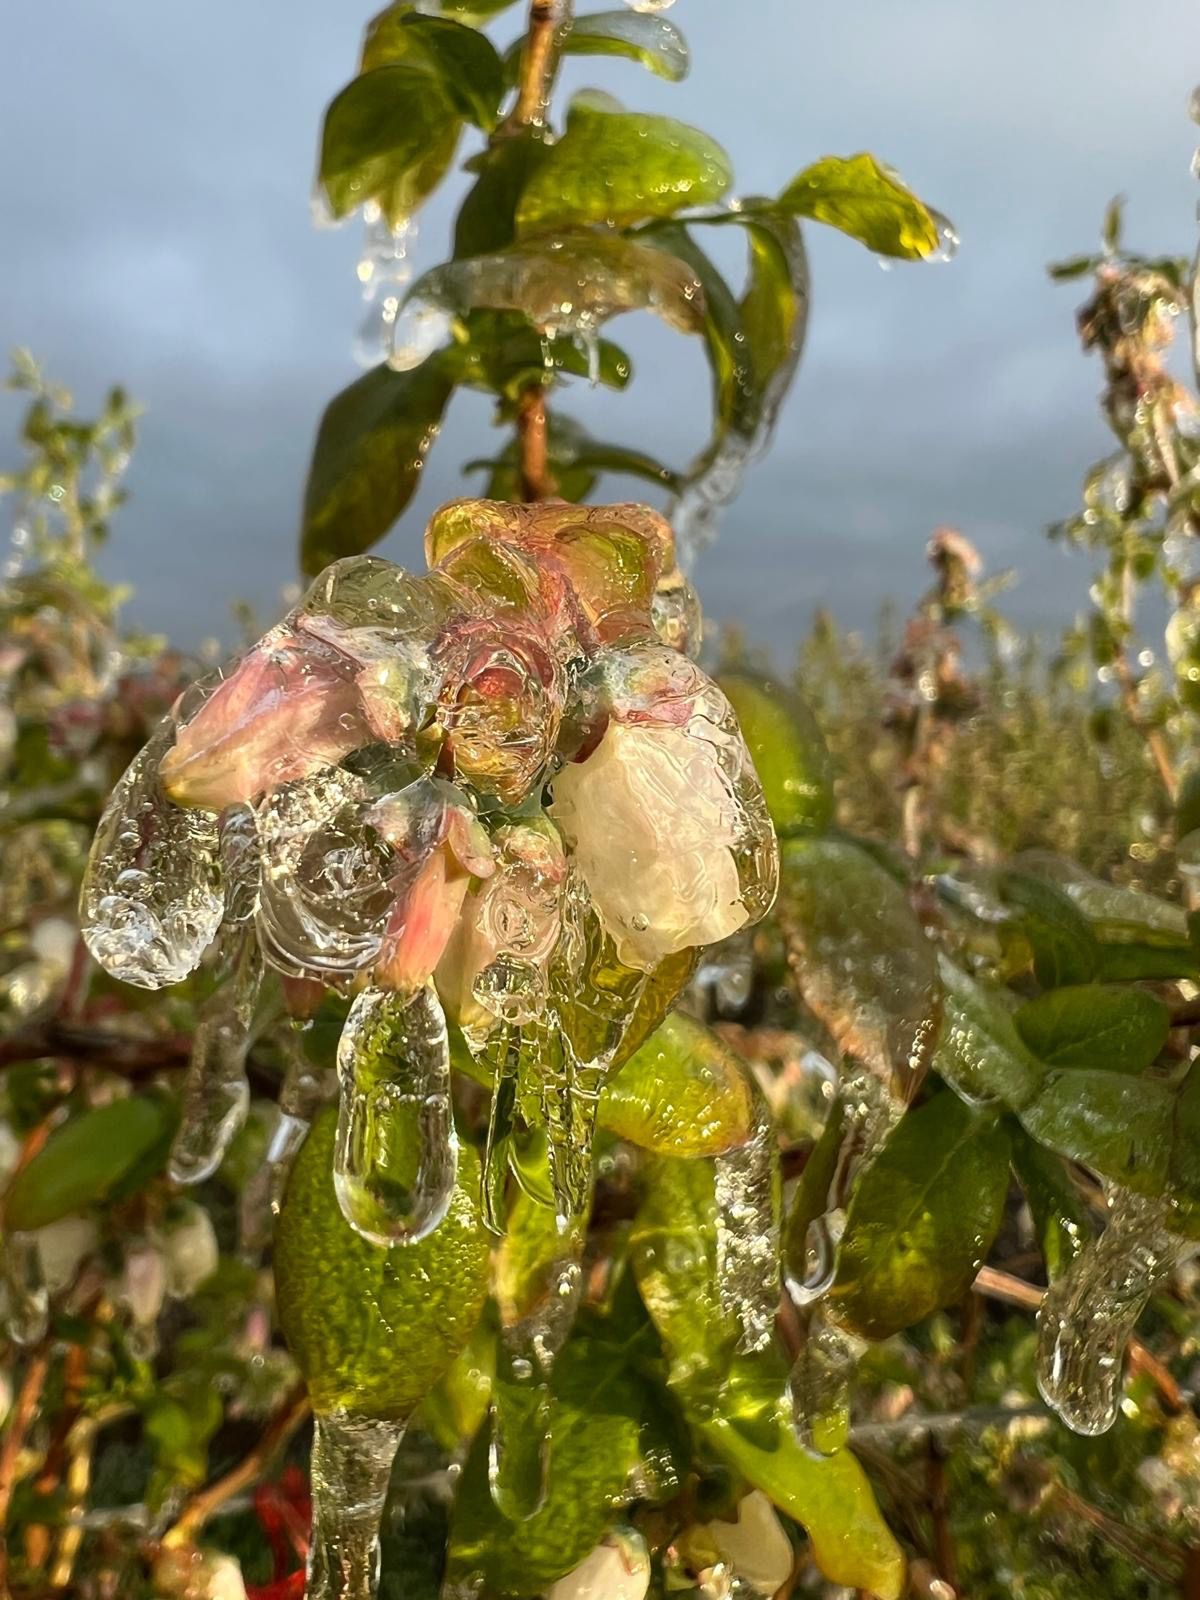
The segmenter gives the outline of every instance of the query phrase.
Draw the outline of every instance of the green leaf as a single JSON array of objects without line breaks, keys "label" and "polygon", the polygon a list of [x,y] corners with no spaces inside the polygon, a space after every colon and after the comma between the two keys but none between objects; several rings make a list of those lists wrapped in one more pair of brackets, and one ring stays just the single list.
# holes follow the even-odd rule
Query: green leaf
[{"label": "green leaf", "polygon": [[517,0],[422,0],[422,10],[429,13],[449,17],[469,26],[482,26],[515,4]]},{"label": "green leaf", "polygon": [[348,215],[368,200],[375,200],[392,223],[402,221],[413,209],[414,192],[411,174],[422,171],[433,150],[444,154],[448,123],[457,124],[456,113],[438,81],[425,67],[404,63],[381,67],[357,77],[338,94],[327,109],[323,127],[318,179],[334,219]]},{"label": "green leaf", "polygon": [[1018,913],[1018,925],[1032,948],[1035,974],[1040,984],[1047,988],[1085,983],[1095,975],[1097,962],[1096,939],[1087,919],[1068,894],[1050,882],[1028,873],[1009,870],[999,874],[997,884],[1003,902]]},{"label": "green leaf", "polygon": [[[459,383],[514,400],[529,386],[545,383],[549,373],[596,377],[596,381],[615,390],[624,390],[631,378],[631,360],[622,348],[607,339],[597,339],[590,372],[588,354],[573,339],[544,340],[520,313],[479,310],[470,313],[463,321],[464,343],[458,347],[462,366]],[[589,438],[582,429],[571,423],[575,444],[580,445]]]},{"label": "green leaf", "polygon": [[944,956],[939,957],[939,970],[945,993],[945,1017],[933,1064],[935,1071],[958,1092],[971,1101],[997,1099],[1016,1110],[1030,1102],[1044,1081],[1046,1070],[1031,1054],[1017,1030],[1014,1017],[1001,991],[991,990],[970,977]]},{"label": "green leaf", "polygon": [[733,707],[760,780],[775,829],[781,839],[796,833],[823,832],[834,819],[833,765],[820,728],[807,704],[777,681],[740,671],[722,673],[717,681]]},{"label": "green leaf", "polygon": [[778,914],[801,997],[832,1033],[840,1048],[869,1066],[875,1074],[905,1094],[933,1051],[941,1013],[941,993],[933,948],[900,885],[863,850],[842,839],[795,838],[782,845]]},{"label": "green leaf", "polygon": [[1169,1172],[1172,1185],[1191,1206],[1200,1203],[1200,1066],[1194,1063],[1189,1070],[1176,1099]]},{"label": "green leaf", "polygon": [[549,148],[536,129],[526,128],[498,140],[467,165],[477,174],[475,183],[464,198],[455,222],[454,259],[459,260],[496,252],[513,243],[516,237],[516,209],[521,194],[546,156]]},{"label": "green leaf", "polygon": [[630,1472],[639,1462],[644,1385],[632,1369],[624,1348],[577,1332],[556,1360],[549,1422],[550,1456],[546,1497],[538,1511],[522,1522],[509,1522],[495,1507],[488,1486],[489,1427],[477,1434],[458,1487],[447,1562],[447,1592],[484,1592],[495,1600],[539,1593],[572,1568],[597,1544],[612,1520],[614,1508],[627,1497]]},{"label": "green leaf", "polygon": [[1096,949],[1094,977],[1101,982],[1123,982],[1185,978],[1194,979],[1200,975],[1200,954],[1192,945],[1176,945],[1122,941],[1099,944]]},{"label": "green leaf", "polygon": [[1087,1067],[1133,1074],[1140,1073],[1156,1059],[1166,1042],[1170,1025],[1170,1010],[1147,990],[1110,988],[1093,983],[1052,990],[1020,1007],[1012,1018],[1026,1046],[1046,1064],[1056,1067]]},{"label": "green leaf", "polygon": [[653,969],[641,991],[632,1015],[626,1026],[610,1067],[610,1080],[632,1057],[666,1019],[676,1001],[693,976],[700,961],[701,951],[695,948],[686,948],[666,957]]},{"label": "green leaf", "polygon": [[558,1288],[560,1278],[559,1267],[564,1258],[581,1253],[583,1229],[580,1219],[572,1219],[566,1232],[560,1232],[553,1203],[544,1206],[522,1190],[517,1195],[507,1219],[506,1231],[496,1252],[493,1270],[493,1288],[503,1327],[510,1327],[535,1313]]},{"label": "green leaf", "polygon": [[841,1155],[845,1130],[845,1105],[839,1098],[831,1108],[819,1138],[810,1153],[795,1187],[787,1217],[783,1238],[783,1257],[787,1274],[794,1282],[803,1284],[808,1270],[808,1236],[811,1225],[831,1208],[831,1194]]},{"label": "green leaf", "polygon": [[899,1600],[904,1587],[906,1561],[880,1513],[869,1481],[855,1457],[846,1449],[824,1457],[803,1450],[786,1419],[774,1433],[774,1448],[764,1448],[727,1419],[715,1418],[701,1429],[711,1447],[781,1510],[805,1527],[815,1562],[829,1582],[864,1591],[883,1600]]},{"label": "green leaf", "polygon": [[725,152],[707,134],[671,119],[608,109],[579,96],[569,110],[566,132],[532,174],[518,204],[517,221],[519,233],[598,223],[622,228],[655,217],[668,217],[685,207],[710,203],[722,197],[732,182],[732,170]]},{"label": "green leaf", "polygon": [[178,1116],[176,1104],[161,1095],[134,1095],[81,1113],[54,1130],[38,1153],[14,1176],[3,1207],[5,1228],[19,1232],[36,1229],[138,1189],[164,1168]]},{"label": "green leaf", "polygon": [[456,20],[414,12],[407,0],[400,0],[373,19],[366,30],[360,70],[366,74],[378,68],[401,63],[420,66],[435,79],[445,98],[458,114],[488,133],[495,129],[505,88],[503,63],[487,36]]},{"label": "green leaf", "polygon": [[1104,258],[1092,255],[1084,255],[1070,258],[1050,265],[1047,269],[1048,274],[1053,281],[1061,282],[1074,280],[1086,276],[1095,270]]},{"label": "green leaf", "polygon": [[562,44],[562,54],[622,56],[636,61],[667,81],[678,82],[686,76],[690,66],[689,52],[682,33],[675,25],[662,17],[623,9],[576,16]]},{"label": "green leaf", "polygon": [[452,350],[438,353],[410,372],[397,373],[383,365],[363,375],[329,403],[319,426],[305,492],[301,539],[301,565],[310,576],[335,559],[367,550],[385,536],[412,497],[456,381],[457,357]]},{"label": "green leaf", "polygon": [[1036,1237],[1041,1248],[1049,1280],[1053,1282],[1075,1259],[1094,1233],[1085,1204],[1070,1179],[1062,1157],[1045,1149],[1014,1122],[1010,1127],[1013,1167],[1030,1208]]},{"label": "green leaf", "polygon": [[280,1324],[319,1413],[342,1408],[372,1417],[405,1418],[466,1345],[479,1318],[488,1290],[489,1246],[478,1208],[479,1162],[470,1147],[460,1149],[457,1185],[447,1216],[427,1238],[401,1248],[382,1249],[366,1241],[344,1221],[335,1193],[332,1168],[336,1113],[330,1108],[316,1118],[293,1167],[276,1231],[274,1263]]},{"label": "green leaf", "polygon": [[1172,1090],[1163,1082],[1097,1070],[1063,1069],[1052,1071],[1035,1099],[1021,1111],[1021,1121],[1028,1132],[1042,1144],[1142,1194],[1161,1195],[1166,1181],[1171,1144],[1174,1101]]},{"label": "green leaf", "polygon": [[646,1163],[644,1196],[630,1235],[631,1260],[640,1295],[670,1357],[672,1380],[686,1390],[699,1385],[715,1388],[725,1373],[740,1331],[734,1319],[723,1311],[718,1291],[715,1171],[711,1161],[657,1157]]},{"label": "green leaf", "polygon": [[677,1013],[663,1023],[602,1090],[599,1117],[602,1127],[658,1155],[684,1157],[713,1156],[743,1143],[750,1135],[752,1102],[744,1067],[731,1050],[701,1022]]},{"label": "green leaf", "polygon": [[965,1296],[999,1228],[1008,1185],[1009,1139],[994,1110],[967,1106],[957,1095],[942,1091],[904,1117],[859,1180],[850,1198],[834,1282],[827,1302],[829,1314],[842,1325],[873,1340],[885,1339]]},{"label": "green leaf", "polygon": [[908,259],[924,259],[934,254],[939,246],[939,229],[933,213],[898,177],[867,152],[846,158],[827,156],[800,172],[780,194],[778,206],[792,216],[808,217],[833,226],[879,254]]}]

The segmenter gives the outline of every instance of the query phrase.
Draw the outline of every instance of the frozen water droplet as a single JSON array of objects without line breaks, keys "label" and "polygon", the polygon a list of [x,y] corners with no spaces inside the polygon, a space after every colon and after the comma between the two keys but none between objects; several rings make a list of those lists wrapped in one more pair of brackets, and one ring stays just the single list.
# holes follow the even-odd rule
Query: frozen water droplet
[{"label": "frozen water droplet", "polygon": [[44,1338],[48,1327],[49,1311],[49,1295],[44,1278],[37,1238],[34,1233],[8,1232],[0,1240],[0,1274],[8,1301],[7,1331],[13,1342],[25,1346],[36,1344]]},{"label": "frozen water droplet", "polygon": [[851,1385],[863,1343],[827,1322],[819,1310],[814,1309],[809,1318],[803,1347],[792,1370],[790,1381],[797,1435],[804,1446],[818,1455],[832,1455],[844,1445],[849,1434]]},{"label": "frozen water droplet", "polygon": [[316,1416],[311,1464],[313,1523],[305,1600],[373,1600],[380,1573],[379,1529],[394,1459],[404,1432],[404,1423],[344,1414]]},{"label": "frozen water droplet", "polygon": [[452,318],[446,309],[432,300],[417,297],[404,302],[395,316],[392,329],[391,346],[386,358],[389,366],[395,371],[409,371],[419,366],[451,338]]},{"label": "frozen water droplet", "polygon": [[113,977],[152,990],[178,982],[194,970],[218,928],[224,911],[216,814],[177,806],[165,796],[158,775],[159,763],[173,742],[173,723],[166,721],[122,776],[104,810],[90,852],[80,897],[81,933],[93,958]]},{"label": "frozen water droplet", "polygon": [[458,1142],[452,1114],[449,1048],[445,1017],[432,987],[427,985],[410,998],[376,989],[363,990],[351,1008],[338,1048],[340,1100],[334,1171],[338,1201],[347,1220],[364,1237],[382,1246],[415,1242],[430,1233],[444,1217],[451,1201],[457,1168]]},{"label": "frozen water droplet", "polygon": [[664,11],[674,4],[674,0],[626,0],[626,4],[634,11],[644,14],[656,14]]},{"label": "frozen water droplet", "polygon": [[488,1465],[489,1490],[497,1509],[511,1521],[522,1522],[533,1516],[544,1502],[548,1476],[550,1441],[550,1389],[526,1358],[510,1356],[501,1344],[491,1400],[491,1430]]},{"label": "frozen water droplet", "polygon": [[950,220],[941,213],[931,209],[930,214],[938,233],[938,245],[926,259],[936,263],[947,263],[954,259],[960,246],[959,236]]},{"label": "frozen water droplet", "polygon": [[1072,1430],[1083,1435],[1097,1435],[1111,1428],[1119,1412],[1125,1353],[1136,1322],[1156,1286],[1183,1257],[1196,1249],[1196,1244],[1169,1231],[1170,1202],[1115,1190],[1110,1198],[1110,1218],[1102,1235],[1090,1242],[1046,1292],[1038,1316],[1037,1381],[1042,1396]]},{"label": "frozen water droplet", "polygon": [[694,981],[700,992],[711,991],[717,1015],[723,1018],[735,1018],[745,1009],[750,997],[754,974],[752,937],[748,931],[741,931],[708,951]]},{"label": "frozen water droplet", "polygon": [[251,1094],[244,1069],[251,1027],[262,975],[262,963],[251,926],[236,935],[229,969],[200,1012],[194,1036],[190,1062],[182,1097],[182,1120],[171,1151],[169,1171],[172,1180],[183,1185],[199,1183],[214,1173],[246,1116]]},{"label": "frozen water droplet", "polygon": [[717,1206],[717,1257],[718,1291],[723,1311],[736,1318],[742,1329],[738,1349],[751,1352],[764,1348],[771,1340],[780,1298],[779,1256],[781,1191],[775,1128],[763,1098],[756,1094],[750,1136],[742,1146],[715,1159],[715,1194]]}]

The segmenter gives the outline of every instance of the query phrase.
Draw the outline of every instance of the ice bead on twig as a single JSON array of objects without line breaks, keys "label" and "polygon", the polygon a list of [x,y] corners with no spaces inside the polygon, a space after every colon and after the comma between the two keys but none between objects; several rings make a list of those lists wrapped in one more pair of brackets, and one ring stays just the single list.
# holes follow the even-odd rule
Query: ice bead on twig
[{"label": "ice bead on twig", "polygon": [[306,1600],[373,1600],[380,1571],[379,1530],[394,1459],[404,1433],[405,1422],[341,1414],[316,1416],[311,1464],[313,1523],[307,1575]]},{"label": "ice bead on twig", "polygon": [[1171,1202],[1116,1189],[1109,1196],[1109,1220],[1102,1234],[1090,1242],[1045,1293],[1038,1315],[1037,1381],[1042,1396],[1072,1430],[1083,1435],[1098,1435],[1111,1428],[1119,1413],[1125,1353],[1134,1327],[1152,1292],[1180,1260],[1197,1248],[1196,1243],[1170,1231]]},{"label": "ice bead on twig", "polygon": [[195,1031],[187,1077],[183,1088],[181,1123],[174,1140],[169,1163],[169,1176],[179,1184],[197,1184],[215,1172],[246,1116],[250,1095],[245,1066],[263,967],[252,927],[247,924],[234,931],[227,971],[200,1012]]},{"label": "ice bead on twig", "polygon": [[127,769],[106,805],[91,848],[80,897],[80,930],[91,955],[110,976],[152,990],[180,981],[195,969],[217,930],[224,913],[217,818],[211,811],[181,808],[169,800],[159,778],[159,764],[173,744],[174,723],[166,721]]},{"label": "ice bead on twig", "polygon": [[344,1217],[365,1238],[383,1246],[416,1242],[432,1231],[443,1218],[452,1199],[459,1150],[451,1103],[449,1043],[444,1012],[430,984],[411,997],[370,987],[356,997],[338,1045],[340,1100],[334,1163],[335,1188]]}]

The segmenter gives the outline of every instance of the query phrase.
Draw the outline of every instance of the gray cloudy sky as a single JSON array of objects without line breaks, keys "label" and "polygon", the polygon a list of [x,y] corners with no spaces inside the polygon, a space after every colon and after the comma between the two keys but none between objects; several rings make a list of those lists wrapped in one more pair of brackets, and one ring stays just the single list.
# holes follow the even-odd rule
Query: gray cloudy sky
[{"label": "gray cloudy sky", "polygon": [[[806,359],[768,458],[755,469],[698,574],[707,610],[785,646],[823,602],[852,624],[868,623],[887,594],[908,598],[924,581],[920,549],[936,522],[955,522],[980,544],[991,566],[1025,569],[1009,610],[1030,626],[1057,627],[1083,592],[1078,560],[1043,546],[1044,523],[1072,509],[1084,467],[1107,447],[1095,409],[1096,365],[1079,356],[1071,319],[1080,288],[1049,285],[1043,263],[1091,247],[1108,197],[1127,194],[1130,241],[1157,250],[1191,251],[1195,200],[1187,95],[1200,77],[1200,22],[1194,0],[678,0],[671,14],[689,37],[695,65],[683,86],[665,85],[629,62],[572,61],[567,84],[595,81],[632,104],[701,123],[731,150],[742,192],[773,191],[815,156],[871,148],[957,223],[963,245],[953,265],[880,268],[864,250],[822,229],[810,230],[815,299]],[[314,426],[326,399],[355,375],[348,349],[357,320],[357,228],[314,233],[307,200],[322,107],[351,73],[360,26],[373,7],[314,0],[9,0],[0,10],[5,89],[0,117],[0,340],[31,345],[86,404],[119,378],[148,408],[124,514],[107,567],[136,583],[135,620],[189,642],[231,632],[229,602],[244,595],[269,618],[292,571],[298,503]],[[634,317],[614,330],[635,356],[635,382],[623,397],[577,387],[566,407],[600,433],[684,463],[703,440],[708,387],[697,345]],[[384,551],[415,563],[423,511],[460,491],[458,463],[492,444],[486,404],[465,396],[436,446],[420,497]],[[445,254],[450,206],[441,204],[422,220],[421,266]],[[0,397],[0,423],[10,430],[16,407]]]}]

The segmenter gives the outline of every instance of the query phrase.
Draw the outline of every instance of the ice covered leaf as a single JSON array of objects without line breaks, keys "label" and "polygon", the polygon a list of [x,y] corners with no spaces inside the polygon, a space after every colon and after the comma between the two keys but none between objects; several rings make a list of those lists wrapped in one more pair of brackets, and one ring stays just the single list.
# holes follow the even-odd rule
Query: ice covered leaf
[{"label": "ice covered leaf", "polygon": [[940,1024],[942,1001],[934,951],[899,884],[863,850],[848,841],[795,838],[782,846],[779,912],[791,964],[802,998],[831,1032],[841,1049],[862,1062],[901,1098],[908,1098],[930,1058]]},{"label": "ice covered leaf", "polygon": [[968,1107],[958,1096],[942,1091],[904,1117],[852,1191],[828,1306],[830,1315],[842,1325],[872,1340],[885,1339],[965,1295],[998,1230],[1008,1185],[1009,1140],[994,1111]]},{"label": "ice covered leaf", "polygon": [[134,1095],[81,1113],[54,1130],[40,1151],[17,1172],[5,1196],[5,1227],[20,1232],[35,1230],[137,1189],[163,1169],[179,1114],[174,1104],[159,1094]]},{"label": "ice covered leaf", "polygon": [[437,1230],[413,1246],[385,1250],[367,1242],[344,1221],[336,1196],[333,1169],[336,1115],[331,1108],[317,1117],[292,1169],[276,1233],[275,1272],[281,1325],[319,1413],[342,1411],[375,1418],[404,1419],[450,1364],[472,1334],[487,1295],[489,1249],[478,1208],[479,1165],[471,1150],[460,1150],[456,1187],[447,1213]]},{"label": "ice covered leaf", "polygon": [[340,1099],[333,1180],[343,1215],[359,1234],[376,1245],[413,1244],[433,1232],[444,1219],[454,1199],[459,1150],[451,1102],[449,1049],[444,1014],[430,986],[410,995],[365,988],[354,1001],[338,1046]]},{"label": "ice covered leaf", "polygon": [[726,1313],[739,1325],[738,1352],[759,1351],[770,1343],[780,1299],[781,1182],[777,1131],[762,1093],[752,1083],[751,1128],[747,1140],[715,1157],[716,1259],[718,1297]]},{"label": "ice covered leaf", "polygon": [[540,1592],[578,1564],[604,1534],[617,1508],[631,1492],[626,1486],[641,1457],[640,1441],[645,1392],[622,1346],[579,1332],[559,1355],[547,1421],[553,1461],[542,1506],[526,1520],[512,1523],[497,1509],[489,1489],[490,1430],[486,1425],[477,1435],[465,1465],[455,1504],[447,1563],[447,1593],[466,1594],[481,1590],[499,1600]]},{"label": "ice covered leaf", "polygon": [[1153,1290],[1179,1260],[1196,1246],[1172,1232],[1170,1202],[1118,1191],[1110,1199],[1110,1217],[1103,1233],[1083,1250],[1047,1291],[1039,1311],[1038,1384],[1044,1399],[1075,1432],[1087,1435],[1101,1434],[1115,1423],[1119,1410],[1125,1353],[1135,1325]]},{"label": "ice covered leaf", "polygon": [[367,550],[387,533],[415,492],[428,451],[435,439],[456,380],[456,359],[451,351],[438,352],[412,371],[396,372],[383,365],[363,375],[329,403],[319,425],[305,491],[301,533],[301,560],[305,573],[315,574],[333,560]]},{"label": "ice covered leaf", "polygon": [[668,1018],[603,1088],[599,1115],[601,1126],[658,1155],[687,1157],[716,1155],[744,1143],[751,1133],[752,1091],[743,1064],[711,1030],[688,1016],[677,1014]]},{"label": "ice covered leaf", "polygon": [[941,247],[937,217],[897,176],[866,152],[849,157],[825,157],[803,170],[784,188],[777,203],[783,210],[795,216],[808,217],[835,227],[879,254],[909,259],[930,259]]},{"label": "ice covered leaf", "polygon": [[494,130],[504,89],[503,63],[486,35],[454,19],[415,12],[407,0],[400,0],[373,18],[366,29],[360,69],[366,74],[380,67],[402,63],[425,68],[456,112],[486,132]]},{"label": "ice covered leaf", "polygon": [[343,1413],[316,1415],[310,1469],[312,1496],[312,1525],[305,1593],[307,1600],[373,1600],[377,1590],[380,1565],[379,1532],[394,1459],[404,1431],[405,1421]]},{"label": "ice covered leaf", "polygon": [[1028,941],[1033,953],[1034,972],[1040,984],[1046,988],[1087,983],[1096,974],[1097,960],[1096,940],[1085,916],[1065,891],[1046,880],[1024,872],[1005,870],[998,875],[997,885],[1002,901],[1012,910],[1014,923]]},{"label": "ice covered leaf", "polygon": [[533,172],[518,203],[517,221],[519,233],[598,223],[622,227],[718,200],[732,183],[732,169],[725,151],[706,134],[671,119],[610,109],[612,102],[599,103],[582,94],[571,104],[565,133]]},{"label": "ice covered leaf", "polygon": [[165,723],[130,765],[106,803],[92,844],[80,894],[80,932],[93,958],[113,977],[152,990],[180,981],[196,968],[224,916],[217,817],[209,811],[179,809],[166,795],[158,770],[174,739],[174,724]]},{"label": "ice covered leaf", "polygon": [[476,181],[465,197],[456,217],[453,254],[456,260],[496,252],[513,243],[516,236],[516,209],[521,194],[536,168],[545,158],[549,149],[539,129],[529,127],[520,129],[492,144],[467,164],[468,169],[476,174]]},{"label": "ice covered leaf", "polygon": [[635,310],[649,310],[683,333],[700,330],[704,299],[697,281],[685,265],[638,241],[613,233],[563,231],[551,238],[517,243],[438,266],[415,281],[400,316],[438,313],[461,319],[481,309],[521,312],[547,338],[589,338],[611,317]]},{"label": "ice covered leaf", "polygon": [[1034,1099],[1020,1110],[1021,1120],[1027,1131],[1042,1144],[1137,1193],[1154,1196],[1162,1193],[1168,1177],[1175,1095],[1167,1083],[1103,1070],[1058,1069],[1050,1071]]},{"label": "ice covered leaf", "polygon": [[796,833],[823,832],[834,819],[833,767],[823,736],[809,707],[781,683],[738,670],[721,674],[717,682],[733,707],[759,777],[777,835],[784,840]]},{"label": "ice covered leaf", "polygon": [[932,1064],[942,1078],[970,1101],[997,1099],[1017,1110],[1031,1101],[1044,1080],[1046,1068],[1035,1059],[1018,1031],[1012,1010],[1003,991],[992,990],[975,980],[943,955],[937,960],[945,997],[945,1015]]},{"label": "ice covered leaf", "polygon": [[648,974],[622,1032],[620,1042],[611,1061],[611,1069],[614,1073],[630,1060],[666,1018],[694,974],[700,958],[700,951],[688,949],[677,953],[659,964]]},{"label": "ice covered leaf", "polygon": [[664,18],[647,13],[631,12],[627,9],[579,15],[574,18],[562,46],[564,54],[623,56],[638,62],[657,75],[671,82],[681,81],[687,74],[690,64],[688,47],[680,29]]},{"label": "ice covered leaf", "polygon": [[703,1425],[703,1434],[713,1449],[753,1486],[765,1493],[778,1508],[801,1524],[809,1537],[815,1562],[829,1582],[863,1590],[884,1600],[899,1600],[904,1588],[905,1560],[882,1517],[866,1474],[848,1449],[826,1456],[813,1455],[798,1443],[784,1419],[782,1403],[771,1447],[766,1447],[731,1419],[717,1417]]},{"label": "ice covered leaf", "polygon": [[1187,916],[1183,908],[1148,892],[1124,885],[1110,883],[1090,873],[1069,858],[1044,850],[1032,850],[1021,853],[1014,861],[1021,871],[1055,885],[1065,893],[1089,922],[1096,937],[1107,942],[1160,944],[1167,946],[1187,940]]},{"label": "ice covered leaf", "polygon": [[1166,1043],[1170,1024],[1170,1011],[1160,999],[1145,990],[1089,984],[1054,989],[1019,1007],[1013,1015],[1014,1024],[1028,1049],[1051,1067],[1087,1067],[1137,1075],[1155,1060]]},{"label": "ice covered leaf", "polygon": [[403,220],[412,208],[412,195],[407,181],[412,170],[420,164],[458,113],[439,76],[409,60],[380,66],[353,79],[330,103],[323,123],[317,181],[334,219],[346,216],[371,199],[391,224]]},{"label": "ice covered leaf", "polygon": [[644,1195],[630,1235],[631,1258],[640,1295],[663,1341],[670,1360],[672,1380],[686,1391],[714,1391],[726,1374],[742,1329],[719,1293],[716,1174],[712,1161],[658,1156],[646,1164]]}]

